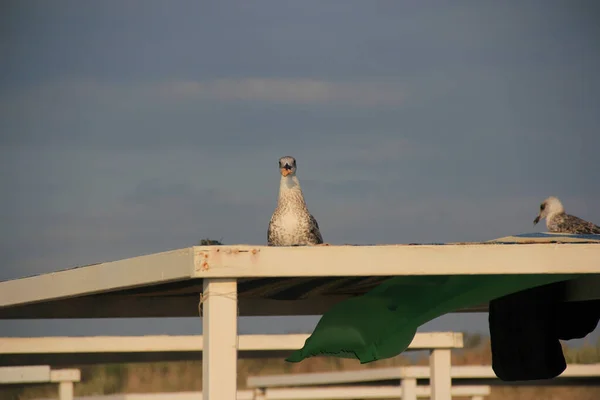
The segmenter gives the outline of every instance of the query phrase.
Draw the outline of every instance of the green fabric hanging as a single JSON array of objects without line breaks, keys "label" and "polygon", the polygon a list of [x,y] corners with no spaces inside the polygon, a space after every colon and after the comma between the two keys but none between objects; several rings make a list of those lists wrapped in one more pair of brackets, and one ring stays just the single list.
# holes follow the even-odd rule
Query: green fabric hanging
[{"label": "green fabric hanging", "polygon": [[351,298],[337,304],[323,315],[311,336],[307,339],[303,348],[296,351],[286,360],[290,362],[299,362],[309,357],[326,355],[344,358],[354,358],[366,363],[395,356],[407,349],[421,325],[442,315],[463,308],[480,305],[499,297],[534,287],[575,278],[578,275],[459,275],[437,276],[404,276],[392,278],[362,296]]}]

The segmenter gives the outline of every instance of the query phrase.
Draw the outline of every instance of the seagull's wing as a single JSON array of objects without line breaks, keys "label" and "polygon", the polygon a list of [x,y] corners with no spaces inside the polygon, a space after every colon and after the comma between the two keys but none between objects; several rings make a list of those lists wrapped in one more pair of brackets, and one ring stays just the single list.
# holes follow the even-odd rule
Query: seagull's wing
[{"label": "seagull's wing", "polygon": [[267,234],[267,244],[270,245],[272,244],[271,231],[271,226],[270,222],[268,227]]},{"label": "seagull's wing", "polygon": [[275,235],[273,230],[272,227],[274,216],[276,214],[273,214],[269,223],[267,233],[267,245],[272,246],[274,245],[275,239]]},{"label": "seagull's wing", "polygon": [[561,220],[557,222],[558,229],[562,232],[566,232],[576,234],[600,234],[600,227],[590,222],[584,220],[575,216],[569,215],[565,215]]},{"label": "seagull's wing", "polygon": [[323,240],[317,220],[316,220],[312,214],[310,216],[310,231],[309,233],[312,241],[314,241],[314,244],[322,244]]}]

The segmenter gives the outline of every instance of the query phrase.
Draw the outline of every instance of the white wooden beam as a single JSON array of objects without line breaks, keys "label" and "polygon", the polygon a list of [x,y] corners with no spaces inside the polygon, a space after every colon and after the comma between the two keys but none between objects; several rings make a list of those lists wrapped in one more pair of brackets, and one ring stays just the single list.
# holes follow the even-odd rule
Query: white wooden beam
[{"label": "white wooden beam", "polygon": [[430,356],[430,366],[431,372],[430,386],[432,391],[431,396],[431,400],[451,400],[451,351],[448,349],[436,349],[431,351]]},{"label": "white wooden beam", "polygon": [[600,244],[464,244],[430,245],[342,246],[303,246],[295,247],[241,246],[194,247],[195,276],[209,278],[242,277],[357,276],[439,275],[540,274],[600,274]]},{"label": "white wooden beam", "polygon": [[203,358],[203,398],[209,400],[236,400],[237,386],[237,314],[238,310],[237,293],[237,283],[235,279],[204,279],[201,307],[204,339]]},{"label": "white wooden beam", "polygon": [[67,382],[59,382],[58,395],[59,393],[59,400],[73,400],[74,394],[74,386],[73,382],[65,381]]},{"label": "white wooden beam", "polygon": [[11,305],[33,303],[46,300],[67,298],[82,295],[87,295],[116,290],[189,279],[194,268],[192,247],[182,249],[82,267],[76,268],[7,281],[0,282],[0,308]]},{"label": "white wooden beam", "polygon": [[[416,386],[413,393],[407,396],[402,387],[397,385],[389,385],[385,386],[363,386],[329,387],[270,389],[265,390],[265,400],[321,400],[325,399],[329,400],[344,399],[390,399],[415,400],[418,398],[429,398],[432,394],[431,388],[427,386]],[[460,397],[476,395],[489,395],[490,391],[490,386],[465,386],[452,387],[452,395],[455,397]]]},{"label": "white wooden beam", "polygon": [[[237,400],[340,400],[344,399],[351,400],[358,398],[365,399],[401,399],[403,390],[398,386],[387,385],[389,386],[349,386],[302,388],[270,389],[265,392],[265,397],[255,398],[252,390],[241,390],[237,392]],[[201,400],[205,398],[201,392],[171,392],[169,393],[126,393],[102,396],[98,395],[77,397],[78,400]],[[490,387],[481,385],[473,386],[465,385],[451,388],[453,397],[486,396],[490,395]],[[418,386],[416,390],[417,398],[429,398],[431,392],[428,386]]]},{"label": "white wooden beam", "polygon": [[417,380],[414,378],[404,378],[401,382],[401,387],[402,391],[401,396],[402,400],[417,400]]},{"label": "white wooden beam", "polygon": [[[98,336],[76,337],[0,337],[0,354],[36,354],[105,353],[166,352],[177,352],[202,351],[204,346],[202,335],[150,335],[146,336]],[[302,347],[310,334],[265,334],[261,335],[238,335],[238,351],[283,350],[296,350]],[[463,348],[463,334],[452,332],[428,332],[426,333],[417,333],[410,344],[408,349]]]},{"label": "white wooden beam", "polygon": [[[451,366],[451,376],[458,379],[465,378],[463,379],[476,378],[497,378],[491,366]],[[556,378],[587,378],[600,377],[600,363],[594,364],[568,364],[564,372]]]},{"label": "white wooden beam", "polygon": [[76,369],[67,369],[51,370],[50,366],[43,366],[39,365],[36,366],[0,367],[0,383],[34,383],[47,382],[51,383],[70,382],[79,382],[81,378],[80,370]]},{"label": "white wooden beam", "polygon": [[8,384],[43,383],[50,382],[59,384],[58,392],[59,394],[59,400],[73,400],[74,386],[74,382],[79,382],[81,378],[80,371],[76,369],[51,370],[49,366],[28,366],[26,367],[0,367],[0,384]]},{"label": "white wooden beam", "polygon": [[[83,353],[113,353],[160,352],[177,352],[202,351],[204,346],[202,335],[149,335],[147,336],[107,336],[73,337],[0,337],[0,354],[43,354],[47,353],[60,354]],[[239,335],[239,351],[271,350],[295,350],[303,346],[309,334],[274,334],[270,335]]]},{"label": "white wooden beam", "polygon": [[279,374],[273,375],[251,376],[247,377],[247,387],[252,388],[266,388],[290,386],[304,386],[334,384],[391,380],[400,380],[403,372],[402,367],[392,367],[390,368],[385,368],[369,369],[357,371],[344,371],[316,373]]},{"label": "white wooden beam", "polygon": [[43,382],[50,382],[50,366],[20,366],[18,367],[0,367],[0,384],[34,383]]},{"label": "white wooden beam", "polygon": [[[113,292],[126,289],[197,278],[361,276],[435,275],[542,274],[600,274],[600,244],[469,244],[423,245],[272,247],[266,246],[199,246],[55,272],[24,278],[0,282],[0,309],[11,306],[19,306],[94,294]],[[282,268],[282,258],[287,261]]]},{"label": "white wooden beam", "polygon": [[50,370],[50,382],[79,382],[81,379],[81,373],[79,369],[59,369],[55,370]]},{"label": "white wooden beam", "polygon": [[[429,366],[403,366],[401,367],[377,368],[355,371],[289,374],[254,376],[247,377],[247,386],[251,388],[260,387],[264,388],[288,386],[297,386],[367,382],[393,380],[405,378],[429,379],[431,375],[431,370]],[[491,366],[451,366],[450,373],[452,379],[498,379]],[[596,364],[568,364],[566,370],[556,379],[573,378],[583,378],[600,377],[600,363]]]}]

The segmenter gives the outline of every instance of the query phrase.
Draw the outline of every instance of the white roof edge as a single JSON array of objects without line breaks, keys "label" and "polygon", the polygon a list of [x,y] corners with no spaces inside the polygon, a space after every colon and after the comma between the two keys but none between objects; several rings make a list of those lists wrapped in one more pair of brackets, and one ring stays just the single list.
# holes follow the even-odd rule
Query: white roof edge
[{"label": "white roof edge", "polygon": [[546,274],[600,274],[600,244],[556,244],[494,244],[343,246],[270,247],[266,246],[197,246],[93,265],[0,282],[0,307],[29,304],[51,300],[56,300],[195,278],[308,277],[429,275]]},{"label": "white roof edge", "polygon": [[193,247],[181,249],[81,267],[12,280],[0,282],[0,308],[6,306],[28,304],[46,300],[55,300],[116,290],[143,286],[180,280],[189,279],[193,276]]},{"label": "white roof edge", "polygon": [[600,244],[569,244],[546,243],[542,244],[478,244],[434,245],[336,246],[275,247],[261,246],[240,246],[194,247],[195,265],[195,276],[201,278],[299,277],[354,276],[442,275],[537,274],[600,274]]}]

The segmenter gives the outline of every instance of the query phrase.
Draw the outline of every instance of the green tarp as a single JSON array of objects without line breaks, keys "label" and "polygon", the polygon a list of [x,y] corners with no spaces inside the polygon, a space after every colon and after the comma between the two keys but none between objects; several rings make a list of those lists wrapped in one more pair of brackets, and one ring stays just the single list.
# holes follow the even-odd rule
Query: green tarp
[{"label": "green tarp", "polygon": [[447,276],[401,276],[390,279],[364,295],[348,299],[337,304],[323,315],[311,336],[307,339],[304,346],[292,354],[286,361],[299,362],[309,357],[323,355],[358,359],[362,364],[396,356],[408,348],[419,326],[449,312],[486,303],[496,298],[530,288],[574,278],[578,275],[451,275]]}]

